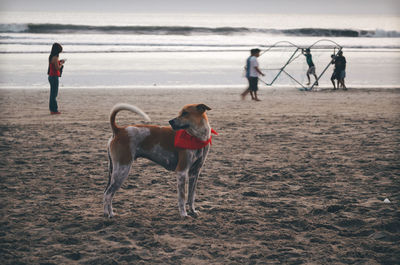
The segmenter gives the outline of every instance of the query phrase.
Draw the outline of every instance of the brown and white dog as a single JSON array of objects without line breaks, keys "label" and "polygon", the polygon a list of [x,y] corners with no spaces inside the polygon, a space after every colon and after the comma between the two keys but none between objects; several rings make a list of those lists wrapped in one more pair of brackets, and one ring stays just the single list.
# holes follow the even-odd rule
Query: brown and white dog
[{"label": "brown and white dog", "polygon": [[104,213],[110,217],[114,216],[112,205],[112,199],[114,195],[128,175],[133,161],[141,157],[146,158],[159,164],[168,170],[175,170],[177,175],[178,208],[181,216],[186,218],[188,215],[185,206],[185,186],[187,176],[189,180],[188,191],[188,199],[189,213],[195,216],[199,215],[194,206],[196,183],[202,167],[209,151],[209,144],[202,148],[196,150],[176,148],[174,144],[176,130],[185,129],[186,132],[202,141],[208,141],[211,137],[211,130],[206,113],[210,108],[204,104],[198,104],[186,105],[180,112],[178,117],[169,121],[171,127],[161,127],[153,125],[135,125],[124,127],[120,127],[116,125],[115,120],[117,113],[122,110],[127,110],[139,114],[148,121],[150,121],[149,117],[137,107],[126,104],[116,104],[111,111],[110,119],[113,135],[108,143],[109,169],[109,180],[106,188],[104,192]]}]

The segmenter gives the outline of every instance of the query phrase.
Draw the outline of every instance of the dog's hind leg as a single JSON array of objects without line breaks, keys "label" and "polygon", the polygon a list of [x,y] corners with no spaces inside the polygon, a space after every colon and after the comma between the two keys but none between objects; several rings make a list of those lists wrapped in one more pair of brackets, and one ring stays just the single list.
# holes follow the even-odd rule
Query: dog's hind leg
[{"label": "dog's hind leg", "polygon": [[129,173],[131,167],[131,163],[125,165],[121,165],[118,163],[114,163],[113,166],[113,170],[111,174],[110,182],[107,188],[104,193],[104,214],[111,218],[111,217],[115,216],[114,215],[112,207],[112,201],[113,197],[118,189],[120,188],[123,182],[127,177]]},{"label": "dog's hind leg", "polygon": [[111,160],[110,150],[108,146],[107,150],[108,158],[108,182],[106,187],[104,191],[104,192],[109,188],[111,181],[111,180],[113,169],[112,158]]}]

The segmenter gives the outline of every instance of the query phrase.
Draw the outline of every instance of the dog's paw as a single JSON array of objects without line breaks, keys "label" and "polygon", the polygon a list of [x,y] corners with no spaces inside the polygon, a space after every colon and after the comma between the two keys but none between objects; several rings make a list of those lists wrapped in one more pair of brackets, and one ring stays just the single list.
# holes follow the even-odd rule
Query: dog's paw
[{"label": "dog's paw", "polygon": [[192,217],[190,216],[185,212],[186,213],[180,213],[181,220],[182,219],[188,219]]},{"label": "dog's paw", "polygon": [[200,211],[195,210],[191,210],[189,213],[190,215],[196,218],[200,216]]},{"label": "dog's paw", "polygon": [[110,213],[104,212],[103,216],[104,214],[104,217],[108,217],[110,219],[114,217],[115,215],[115,213],[113,212]]},{"label": "dog's paw", "polygon": [[103,212],[105,217],[112,218],[114,215],[113,209],[110,203],[105,203],[104,206],[104,210]]}]

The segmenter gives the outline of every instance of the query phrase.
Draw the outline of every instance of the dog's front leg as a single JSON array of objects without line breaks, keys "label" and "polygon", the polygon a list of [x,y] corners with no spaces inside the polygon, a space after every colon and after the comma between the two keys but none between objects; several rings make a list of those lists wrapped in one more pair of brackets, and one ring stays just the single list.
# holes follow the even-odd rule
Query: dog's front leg
[{"label": "dog's front leg", "polygon": [[199,216],[200,212],[195,209],[195,204],[194,206],[197,183],[197,181],[199,176],[202,168],[204,164],[209,150],[209,146],[206,146],[202,151],[202,153],[200,150],[200,158],[194,163],[189,171],[189,177],[188,194],[188,198],[189,214],[190,214],[196,217]]},{"label": "dog's front leg", "polygon": [[178,207],[180,215],[184,218],[188,216],[185,207],[185,187],[187,175],[188,171],[186,170],[184,171],[178,171],[177,174],[177,183],[178,203]]},{"label": "dog's front leg", "polygon": [[190,214],[195,216],[195,217],[199,216],[200,212],[196,210],[195,209],[194,203],[195,201],[195,192],[197,184],[197,180],[199,175],[199,172],[197,172],[193,174],[195,175],[190,174],[189,176],[188,195],[188,202],[189,212]]},{"label": "dog's front leg", "polygon": [[188,175],[191,163],[188,161],[192,161],[191,157],[191,153],[186,150],[187,149],[183,149],[179,151],[178,156],[178,163],[176,168],[175,171],[177,174],[177,183],[178,203],[178,207],[180,215],[184,218],[188,216],[185,207],[185,193],[186,179]]}]

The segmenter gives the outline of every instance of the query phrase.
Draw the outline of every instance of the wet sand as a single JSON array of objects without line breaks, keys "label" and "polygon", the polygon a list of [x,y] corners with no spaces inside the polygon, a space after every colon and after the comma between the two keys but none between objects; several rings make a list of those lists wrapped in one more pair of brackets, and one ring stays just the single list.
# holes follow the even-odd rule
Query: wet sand
[{"label": "wet sand", "polygon": [[[2,89],[0,93],[1,158],[0,177],[1,212],[0,229],[0,259],[2,264],[397,264],[400,259],[400,89],[384,90],[370,89],[343,91],[300,92],[295,89],[260,91],[261,102],[241,101],[239,89],[197,90],[154,89],[116,90],[94,89],[61,89],[58,98],[61,115],[48,115],[48,90],[20,90]],[[208,114],[212,127],[221,134],[213,138],[211,150],[198,182],[196,206],[201,212],[200,217],[183,220],[178,216],[175,174],[145,159],[136,161],[128,178],[116,195],[114,201],[115,219],[103,217],[102,195],[107,182],[107,160],[106,143],[110,136],[109,111],[119,101],[137,105],[151,117],[154,124],[166,126],[185,103],[204,103],[213,108]],[[122,111],[118,117],[118,125],[141,123],[140,116]],[[392,203],[382,203],[387,197]]]}]

